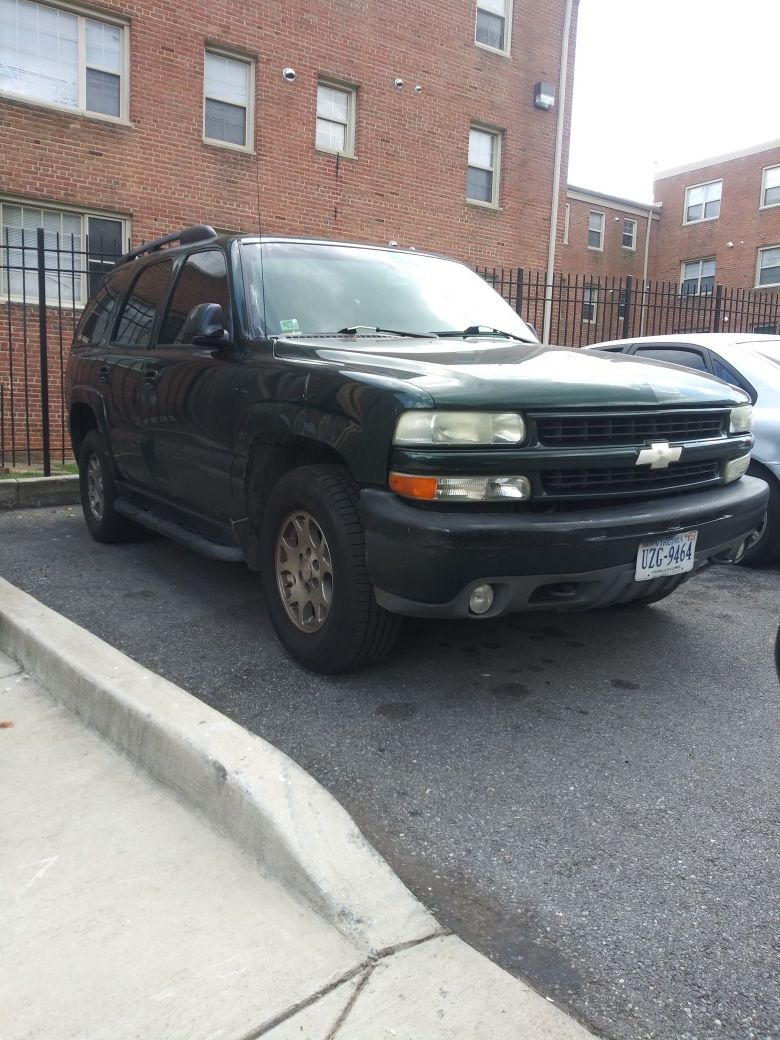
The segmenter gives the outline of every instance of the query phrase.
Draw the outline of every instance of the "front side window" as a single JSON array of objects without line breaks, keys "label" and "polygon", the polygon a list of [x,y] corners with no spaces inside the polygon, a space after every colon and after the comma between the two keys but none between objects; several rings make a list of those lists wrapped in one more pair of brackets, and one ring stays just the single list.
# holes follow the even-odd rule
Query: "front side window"
[{"label": "front side window", "polygon": [[758,273],[757,286],[776,285],[780,284],[780,246],[774,246],[764,249],[760,249],[758,255]]},{"label": "front side window", "polygon": [[166,291],[172,267],[172,261],[167,259],[152,264],[140,272],[125,301],[119,322],[113,341],[121,345],[148,348],[151,343],[151,338],[155,320]]},{"label": "front side window", "polygon": [[639,347],[636,352],[636,356],[639,356],[706,372],[707,370],[703,355],[698,351],[682,348],[646,347]]},{"label": "front side window", "polygon": [[686,188],[685,199],[685,209],[684,224],[719,218],[720,213],[722,190],[722,179],[705,184]]},{"label": "front side window", "polygon": [[498,133],[479,128],[471,127],[469,137],[467,191],[468,200],[497,206],[498,198],[498,174],[500,158],[500,137]]},{"label": "front side window", "polygon": [[47,300],[66,306],[82,305],[97,288],[104,274],[111,269],[122,252],[126,234],[124,221],[117,219],[0,201],[0,291],[28,303],[38,303],[38,271],[39,267],[38,228],[43,230],[43,262]]},{"label": "front side window", "polygon": [[587,245],[589,249],[602,250],[603,246],[604,229],[605,217],[603,213],[595,212],[590,212],[589,216]]},{"label": "front side window", "polygon": [[477,0],[475,39],[478,44],[508,53],[510,40],[511,0]]},{"label": "front side window", "polygon": [[355,118],[355,90],[320,82],[317,92],[316,138],[315,143],[317,148],[326,151],[350,155],[354,154]]},{"label": "front side window", "polygon": [[681,295],[690,295],[711,294],[714,287],[716,264],[715,258],[689,260],[683,263],[681,273]]},{"label": "front side window", "polygon": [[248,150],[253,148],[253,120],[254,64],[249,60],[232,57],[207,50],[205,57],[204,96],[204,124],[203,135],[205,140]]},{"label": "front side window", "polygon": [[200,304],[211,303],[219,304],[222,308],[225,322],[229,321],[230,313],[227,269],[225,255],[219,250],[208,250],[193,254],[187,260],[179,276],[159,338],[160,344],[177,344],[181,342],[180,333],[191,310]]},{"label": "front side window", "polygon": [[780,205],[780,165],[763,169],[762,182],[761,208]]},{"label": "front side window", "polygon": [[93,18],[55,7],[26,0],[0,0],[0,91],[29,100],[75,110],[82,113],[126,119],[126,98],[125,25]]},{"label": "front side window", "polygon": [[625,218],[623,222],[623,229],[622,244],[623,248],[631,250],[636,250],[637,220]]},{"label": "front side window", "polygon": [[595,323],[597,319],[598,295],[598,287],[594,286],[586,286],[583,290],[582,317],[582,322]]}]

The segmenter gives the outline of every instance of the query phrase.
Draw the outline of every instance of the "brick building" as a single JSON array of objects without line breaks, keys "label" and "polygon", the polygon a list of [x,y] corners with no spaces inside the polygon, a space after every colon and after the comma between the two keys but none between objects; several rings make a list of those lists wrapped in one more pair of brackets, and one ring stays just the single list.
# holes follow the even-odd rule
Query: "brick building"
[{"label": "brick building", "polygon": [[657,234],[660,211],[659,207],[613,196],[570,185],[567,190],[562,238],[557,253],[557,268],[564,273],[587,274],[594,277],[625,279],[628,275],[636,280],[647,277],[648,254],[650,243]]},{"label": "brick building", "polygon": [[163,5],[152,0],[103,0],[99,6],[66,0],[4,0],[0,6],[0,219],[4,232],[43,225],[49,233],[138,242],[193,222],[211,223],[219,229],[292,233],[414,245],[485,263],[544,263],[549,231],[556,114],[534,106],[534,84],[540,81],[558,82],[565,0],[409,0],[303,0],[278,4],[225,0],[183,0]]},{"label": "brick building", "polygon": [[654,184],[655,198],[663,208],[659,232],[652,241],[650,268],[652,278],[682,283],[683,290],[692,293],[706,293],[716,282],[739,290],[757,289],[777,292],[780,287],[780,140],[657,173]]}]

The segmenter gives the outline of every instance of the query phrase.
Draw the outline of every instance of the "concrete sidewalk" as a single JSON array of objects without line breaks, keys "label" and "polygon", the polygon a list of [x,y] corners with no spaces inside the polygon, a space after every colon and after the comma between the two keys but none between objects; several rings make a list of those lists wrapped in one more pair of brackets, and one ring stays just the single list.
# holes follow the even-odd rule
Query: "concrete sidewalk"
[{"label": "concrete sidewalk", "polygon": [[589,1033],[540,996],[442,929],[362,837],[340,805],[282,753],[0,579],[0,1010],[1,1040],[247,1040],[333,1040],[473,1038],[477,1040],[585,1040]]}]

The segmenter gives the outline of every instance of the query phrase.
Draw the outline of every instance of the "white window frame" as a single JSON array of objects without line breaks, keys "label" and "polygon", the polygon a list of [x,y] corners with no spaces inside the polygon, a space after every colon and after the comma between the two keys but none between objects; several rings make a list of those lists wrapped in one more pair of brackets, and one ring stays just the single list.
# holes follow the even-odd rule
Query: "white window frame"
[{"label": "white window frame", "polygon": [[[716,256],[709,256],[701,258],[692,258],[681,262],[680,275],[680,296],[694,296],[711,295],[714,291],[715,280],[717,273]],[[683,292],[683,287],[686,280],[693,280],[685,277],[685,267],[690,264],[698,264],[699,268],[696,280],[697,283],[695,292],[687,293]],[[702,291],[703,264],[711,262],[715,265],[712,276],[713,280],[713,289]]]},{"label": "white window frame", "polygon": [[[55,2],[48,0],[30,0],[38,6],[65,12],[78,17],[78,92],[79,102],[77,106],[65,105],[24,95],[11,91],[0,90],[0,97],[12,99],[25,104],[117,124],[129,125],[130,71],[130,43],[129,20],[79,3]],[[120,82],[119,101],[120,112],[118,116],[93,111],[86,109],[86,78],[87,67],[86,54],[86,21],[92,21],[118,27],[121,35],[120,51],[121,67],[118,74]],[[108,71],[95,65],[89,65],[97,71]]]},{"label": "white window frame", "polygon": [[[492,172],[492,193],[490,201],[469,198],[468,193],[468,177],[466,191],[466,201],[468,205],[497,210],[499,209],[500,189],[500,179],[503,131],[495,127],[477,123],[471,123],[469,127],[469,134],[468,143],[470,147],[471,132],[475,131],[489,135],[494,138],[495,144]],[[467,149],[467,171],[470,166]],[[488,169],[488,167],[474,167],[474,169]]]},{"label": "white window frame", "polygon": [[[206,44],[203,53],[203,77],[202,120],[202,140],[206,144],[254,155],[256,60],[250,56],[216,45]],[[206,133],[206,101],[209,99],[238,107],[235,98],[221,97],[206,93],[206,61],[209,54],[244,64],[248,69],[247,100],[245,120],[246,140],[244,145],[208,137]]]},{"label": "white window frame", "polygon": [[[632,251],[636,251],[636,245],[638,229],[638,221],[631,218],[623,218],[622,245],[623,249]],[[627,246],[625,241],[627,232],[626,229],[627,225],[631,225],[630,238],[631,236],[631,244]]]},{"label": "white window frame", "polygon": [[[605,213],[601,211],[596,211],[590,210],[588,217],[588,224],[586,241],[588,250],[603,252],[604,248],[605,226]],[[590,244],[590,232],[598,230],[591,227],[591,217],[600,217],[600,229],[598,229],[599,237],[599,245],[595,246]]]},{"label": "white window frame", "polygon": [[[683,225],[689,225],[717,220],[720,218],[720,206],[718,215],[709,217],[703,215],[699,218],[689,220],[687,216],[690,207],[689,198],[690,192],[700,188],[707,188],[713,185],[720,185],[721,191],[718,201],[722,206],[723,188],[723,178],[718,178],[711,181],[686,186],[684,193],[683,220]],[[705,200],[703,207],[703,213],[707,202],[712,200]]]},{"label": "white window frame", "polygon": [[[486,50],[492,53],[510,57],[511,51],[512,25],[513,11],[513,0],[504,0],[505,12],[504,17],[504,48],[496,48],[477,39],[477,29],[478,13],[481,6],[480,0],[476,0],[475,9],[475,19],[474,40],[475,46]],[[484,8],[488,13],[493,14],[495,13]]]},{"label": "white window frame", "polygon": [[[355,150],[356,130],[357,88],[353,85],[325,77],[319,77],[317,83],[315,118],[315,149],[326,154],[343,156],[349,158],[357,158]],[[346,124],[339,124],[345,126],[345,151],[327,148],[317,142],[317,122],[321,117],[317,114],[319,107],[319,93],[320,87],[340,92],[347,95],[348,107]],[[336,120],[327,120],[331,122],[340,122]]]},{"label": "white window frame", "polygon": [[[9,196],[0,196],[0,253],[2,257],[0,264],[0,299],[13,304],[38,305],[37,278],[34,294],[9,293],[6,282],[5,265],[7,261],[4,207],[10,206],[61,214],[77,215],[81,221],[80,245],[77,251],[83,265],[75,272],[80,278],[80,291],[73,303],[72,293],[64,295],[47,295],[47,305],[79,310],[85,306],[89,298],[89,272],[86,242],[89,217],[121,223],[121,244],[123,250],[127,248],[131,234],[131,222],[129,217],[107,211]],[[24,249],[37,249],[37,234],[31,230],[29,239],[26,231]],[[60,240],[60,249],[68,250],[68,243]],[[71,275],[70,269],[61,269],[63,274]],[[23,246],[12,246],[8,248],[21,250]],[[55,270],[46,268],[53,274]]]},{"label": "white window frame", "polygon": [[[766,203],[766,193],[769,187],[780,187],[780,165],[776,165],[765,167],[762,171],[762,176],[760,202],[759,209],[768,209],[780,206],[780,200],[773,203]],[[777,171],[778,183],[774,185],[767,185],[767,174]]]},{"label": "white window frame", "polygon": [[[760,289],[764,289],[780,285],[780,274],[777,282],[760,283],[760,276],[762,268],[761,264],[762,254],[772,249],[780,249],[780,243],[773,245],[769,245],[758,249],[757,258],[755,284],[755,288]],[[780,267],[780,264],[776,266]]]},{"label": "white window frame", "polygon": [[[583,323],[593,325],[597,323],[598,316],[599,296],[599,287],[595,285],[583,286],[583,294],[581,315]],[[590,308],[590,317],[586,317],[585,312],[586,308]]]}]

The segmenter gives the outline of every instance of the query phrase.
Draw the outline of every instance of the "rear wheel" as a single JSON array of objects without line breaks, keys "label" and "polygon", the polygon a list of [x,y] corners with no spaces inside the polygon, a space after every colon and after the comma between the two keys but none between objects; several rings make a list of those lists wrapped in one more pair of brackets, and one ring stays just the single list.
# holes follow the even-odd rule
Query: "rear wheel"
[{"label": "rear wheel", "polygon": [[376,663],[389,651],[401,627],[401,619],[378,606],[367,571],[364,536],[358,510],[358,488],[345,470],[338,466],[310,465],[292,471],[275,484],[263,523],[261,540],[263,584],[271,620],[279,638],[292,657],[316,672],[332,675]]},{"label": "rear wheel", "polygon": [[107,543],[126,541],[138,535],[140,529],[128,519],[115,511],[114,507],[117,496],[111,466],[103,439],[97,430],[93,429],[85,436],[79,456],[79,480],[81,504],[88,529],[95,540]]}]

